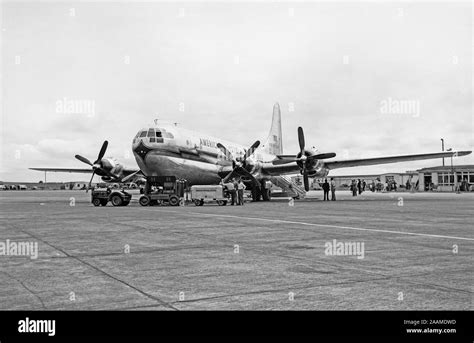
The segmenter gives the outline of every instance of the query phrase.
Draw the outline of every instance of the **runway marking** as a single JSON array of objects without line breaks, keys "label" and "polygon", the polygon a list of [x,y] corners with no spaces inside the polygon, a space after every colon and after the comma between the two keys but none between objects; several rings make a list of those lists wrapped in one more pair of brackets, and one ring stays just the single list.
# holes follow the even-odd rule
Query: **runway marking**
[{"label": "runway marking", "polygon": [[190,213],[200,215],[204,215],[218,217],[224,217],[241,219],[256,220],[273,222],[289,224],[296,224],[308,226],[327,227],[342,229],[350,230],[363,231],[376,232],[396,234],[408,235],[428,237],[437,238],[444,238],[462,240],[470,241],[474,241],[474,238],[470,238],[453,236],[437,235],[431,234],[417,233],[401,231],[388,230],[374,229],[354,227],[334,225],[328,224],[320,224],[303,222],[274,219],[264,218],[250,217],[229,215],[213,214],[204,213],[196,212],[188,212]]}]

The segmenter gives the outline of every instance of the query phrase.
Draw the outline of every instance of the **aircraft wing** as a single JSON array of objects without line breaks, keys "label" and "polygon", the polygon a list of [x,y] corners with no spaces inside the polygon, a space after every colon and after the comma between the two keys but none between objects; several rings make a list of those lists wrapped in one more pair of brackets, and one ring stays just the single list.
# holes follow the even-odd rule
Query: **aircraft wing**
[{"label": "aircraft wing", "polygon": [[92,173],[92,169],[90,168],[85,169],[75,168],[28,168],[31,170],[41,171],[48,172],[60,172],[79,173]]},{"label": "aircraft wing", "polygon": [[[92,173],[92,169],[90,167],[89,169],[85,168],[86,169],[78,168],[30,168],[28,169],[37,171],[54,172],[59,172],[80,173]],[[136,173],[140,170],[138,169],[133,169],[123,168],[122,171],[123,175],[126,176],[131,174]]]},{"label": "aircraft wing", "polygon": [[429,159],[443,158],[448,158],[454,156],[463,156],[467,155],[471,153],[471,151],[454,151],[450,152],[428,153],[424,154],[404,155],[372,158],[357,159],[334,161],[325,161],[325,166],[330,170],[340,168],[383,164],[394,163],[406,161],[411,161]]}]

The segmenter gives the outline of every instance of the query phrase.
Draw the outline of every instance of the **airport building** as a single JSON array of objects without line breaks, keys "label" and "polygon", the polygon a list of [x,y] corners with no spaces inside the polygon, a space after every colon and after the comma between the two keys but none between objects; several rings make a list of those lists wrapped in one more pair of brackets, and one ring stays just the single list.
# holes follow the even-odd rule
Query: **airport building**
[{"label": "airport building", "polygon": [[453,165],[455,166],[445,165],[446,166],[441,166],[419,169],[418,171],[418,177],[420,181],[420,185],[419,189],[422,190],[453,191],[456,185],[460,185],[461,191],[466,191],[465,186],[466,181],[471,187],[470,191],[474,191],[474,165]]},{"label": "airport building", "polygon": [[[413,171],[407,171],[403,173],[365,174],[365,175],[358,174],[338,176],[327,176],[329,182],[331,177],[334,177],[337,189],[349,189],[352,180],[363,180],[368,184],[375,182],[385,183],[389,184],[395,182],[397,185],[397,189],[402,189],[406,187],[407,182],[413,183],[414,185],[418,185],[418,191],[430,191],[451,192],[455,190],[456,185],[459,185],[461,191],[467,191],[466,183],[470,185],[469,190],[474,192],[474,165],[447,165],[443,166],[437,166],[425,168]],[[320,189],[319,184],[325,181],[322,179],[314,179],[312,189]],[[298,175],[292,179],[298,184],[302,184],[302,177]]]}]

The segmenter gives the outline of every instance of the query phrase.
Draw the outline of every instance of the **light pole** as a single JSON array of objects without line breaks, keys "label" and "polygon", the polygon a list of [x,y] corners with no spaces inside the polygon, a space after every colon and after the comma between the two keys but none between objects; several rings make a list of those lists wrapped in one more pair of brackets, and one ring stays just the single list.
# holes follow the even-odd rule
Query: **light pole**
[{"label": "light pole", "polygon": [[[441,138],[442,148],[443,153],[444,151],[444,140],[445,139]],[[445,161],[443,156],[442,161],[442,165],[445,166]]]},{"label": "light pole", "polygon": [[[452,191],[454,192],[455,188],[456,178],[456,176],[454,172],[453,159],[453,154],[451,154],[451,172],[453,176],[453,177]],[[448,149],[446,150],[452,152],[452,148],[450,148]]]}]

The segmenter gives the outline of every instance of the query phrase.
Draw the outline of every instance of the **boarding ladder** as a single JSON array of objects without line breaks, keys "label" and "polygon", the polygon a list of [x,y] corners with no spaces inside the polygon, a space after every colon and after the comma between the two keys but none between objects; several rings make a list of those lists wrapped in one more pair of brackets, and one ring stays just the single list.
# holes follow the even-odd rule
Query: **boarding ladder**
[{"label": "boarding ladder", "polygon": [[300,186],[293,182],[289,176],[285,175],[279,175],[281,176],[276,176],[272,177],[270,181],[275,185],[281,188],[283,192],[287,192],[289,196],[299,198],[301,199],[305,197],[306,193],[306,192],[303,187]]}]

